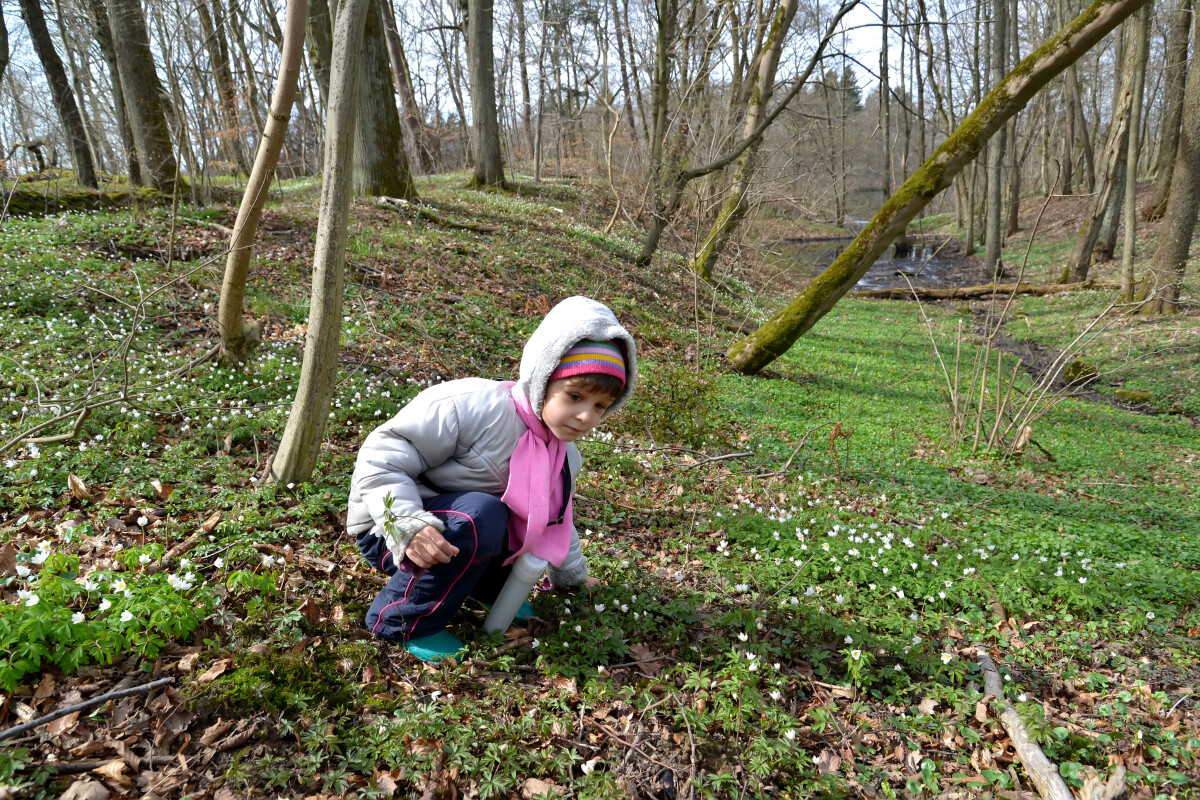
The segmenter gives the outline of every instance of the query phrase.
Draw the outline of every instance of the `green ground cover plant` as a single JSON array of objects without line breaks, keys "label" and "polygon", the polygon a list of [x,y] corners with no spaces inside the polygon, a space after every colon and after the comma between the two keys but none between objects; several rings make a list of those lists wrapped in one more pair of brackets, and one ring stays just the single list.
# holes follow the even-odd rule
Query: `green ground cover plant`
[{"label": "green ground cover plant", "polygon": [[[156,771],[160,797],[226,790],[237,796],[379,796],[436,791],[488,798],[561,789],[578,798],[690,792],[693,797],[934,796],[954,790],[989,796],[1029,785],[985,696],[975,648],[986,647],[1001,665],[1005,696],[1072,787],[1123,764],[1134,797],[1192,797],[1200,780],[1200,734],[1194,708],[1199,649],[1198,433],[1187,417],[1064,398],[1036,423],[1037,446],[1012,459],[950,446],[944,386],[920,309],[900,301],[845,300],[760,379],[725,373],[719,360],[733,329],[775,307],[749,269],[713,297],[676,268],[632,271],[633,233],[601,234],[606,217],[587,185],[519,183],[511,194],[462,191],[463,176],[422,181],[419,189],[441,216],[494,227],[490,234],[444,227],[408,211],[355,204],[340,374],[324,450],[311,484],[279,486],[263,479],[299,376],[315,186],[285,184],[270,200],[249,306],[266,324],[252,363],[234,371],[204,358],[211,347],[221,243],[212,211],[85,213],[5,221],[0,236],[0,448],[0,610],[0,690],[37,713],[126,677],[176,676],[170,691],[90,711],[60,731],[0,745],[0,781],[34,796],[56,796],[71,779],[56,772],[85,737],[107,758],[102,729],[143,755],[203,756],[205,769]],[[425,385],[462,376],[513,377],[522,342],[555,299],[582,292],[610,302],[642,344],[644,384],[625,412],[580,443],[586,468],[575,511],[596,587],[534,596],[538,620],[503,637],[479,632],[482,610],[467,610],[454,628],[470,647],[466,661],[431,669],[364,631],[360,621],[381,582],[361,561],[341,517],[356,449],[367,433]],[[1195,375],[1183,350],[1164,345],[1195,325],[1188,314],[1133,342],[1142,326],[1104,345],[1136,353],[1124,383],[1162,393],[1158,412],[1194,402]],[[1022,300],[1007,333],[1055,347],[1104,301],[1088,293]],[[924,308],[943,344],[974,311],[955,304]],[[52,418],[42,435],[72,435],[39,445],[15,438]]]}]

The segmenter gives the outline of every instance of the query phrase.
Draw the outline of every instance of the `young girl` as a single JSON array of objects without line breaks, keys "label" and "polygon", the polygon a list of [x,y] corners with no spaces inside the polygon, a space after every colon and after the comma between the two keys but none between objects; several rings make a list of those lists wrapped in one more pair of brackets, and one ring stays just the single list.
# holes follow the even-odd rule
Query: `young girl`
[{"label": "young girl", "polygon": [[557,589],[585,581],[587,567],[572,520],[572,498],[582,458],[573,442],[617,411],[632,395],[636,373],[635,341],[606,306],[578,295],[562,301],[550,311],[525,345],[517,383],[466,378],[426,389],[367,437],[358,455],[350,491],[347,526],[368,562],[391,577],[368,611],[366,625],[377,636],[404,643],[409,651],[426,661],[456,656],[464,645],[444,629],[469,596],[489,605],[497,597],[517,557],[528,551],[550,563],[549,579]]}]

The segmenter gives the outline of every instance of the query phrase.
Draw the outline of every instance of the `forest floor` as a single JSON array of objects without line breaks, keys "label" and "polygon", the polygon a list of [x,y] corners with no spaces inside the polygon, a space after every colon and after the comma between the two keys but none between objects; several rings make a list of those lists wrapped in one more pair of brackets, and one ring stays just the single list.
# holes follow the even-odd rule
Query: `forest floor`
[{"label": "forest floor", "polygon": [[[637,231],[624,223],[606,235],[607,193],[584,181],[519,182],[512,192],[476,193],[452,176],[420,180],[419,191],[442,217],[490,226],[489,234],[442,226],[411,212],[358,201],[352,206],[341,373],[321,459],[310,484],[278,486],[264,480],[299,377],[318,193],[313,181],[277,185],[264,217],[247,304],[265,331],[252,363],[234,371],[202,357],[210,352],[230,207],[126,210],[10,218],[0,224],[0,683],[0,732],[119,689],[143,690],[75,711],[0,740],[0,797],[483,797],[1036,797],[1000,716],[1006,701],[1070,787],[1124,773],[1131,798],[1196,797],[1200,783],[1200,492],[1199,308],[1166,318],[1133,317],[1106,291],[926,304],[846,298],[760,378],[729,373],[722,352],[776,309],[804,277],[761,261],[728,267],[718,294],[695,281],[673,255],[636,270]],[[453,630],[471,646],[464,662],[432,667],[365,632],[361,620],[380,583],[344,531],[347,484],[361,439],[424,385],[469,375],[511,379],[525,338],[555,301],[578,292],[607,302],[638,339],[642,369],[637,398],[586,441],[575,516],[598,587],[535,596],[538,621],[500,637],[481,634],[479,609],[464,610]],[[1075,231],[1066,211],[1029,246],[1027,274],[1035,283],[1059,272]],[[986,344],[998,318],[1005,336],[1042,360],[1031,373]],[[979,652],[998,664],[1003,700],[986,689]],[[60,441],[6,444],[54,418],[39,434]],[[1025,254],[1022,232],[1005,250]]]}]

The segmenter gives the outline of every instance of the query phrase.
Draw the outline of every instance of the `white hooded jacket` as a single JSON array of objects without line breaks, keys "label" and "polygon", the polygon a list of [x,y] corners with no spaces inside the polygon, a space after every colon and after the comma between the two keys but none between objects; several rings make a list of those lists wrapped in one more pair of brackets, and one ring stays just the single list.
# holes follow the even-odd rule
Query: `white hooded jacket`
[{"label": "white hooded jacket", "polygon": [[[468,377],[427,388],[368,436],[360,449],[351,483],[346,530],[356,538],[369,531],[382,537],[398,561],[415,534],[428,525],[443,531],[443,521],[424,510],[422,500],[446,492],[477,491],[501,497],[508,486],[510,457],[526,428],[517,413],[512,399],[502,382]],[[548,379],[566,352],[581,340],[622,342],[625,353],[627,381],[621,394],[605,412],[603,420],[619,409],[630,398],[636,382],[636,350],[634,340],[605,305],[578,295],[562,301],[549,312],[524,346],[517,389],[525,394],[540,419]],[[560,587],[580,583],[588,574],[577,531],[572,531],[570,548],[563,562],[550,568],[551,582]],[[567,445],[567,462],[572,478],[572,493],[581,465],[581,456],[573,442]],[[390,531],[384,528],[389,496],[393,523]]]}]

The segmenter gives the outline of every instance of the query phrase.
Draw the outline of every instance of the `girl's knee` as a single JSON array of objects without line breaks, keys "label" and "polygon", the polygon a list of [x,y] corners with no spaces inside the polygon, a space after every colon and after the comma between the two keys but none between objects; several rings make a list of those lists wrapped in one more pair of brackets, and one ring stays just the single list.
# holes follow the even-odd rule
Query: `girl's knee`
[{"label": "girl's knee", "polygon": [[444,512],[448,530],[453,528],[459,537],[474,539],[473,545],[478,557],[489,557],[499,554],[503,548],[507,533],[508,509],[502,501],[490,494],[479,492],[467,492],[457,497],[451,507]]}]

